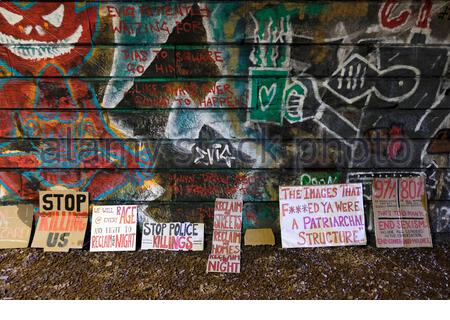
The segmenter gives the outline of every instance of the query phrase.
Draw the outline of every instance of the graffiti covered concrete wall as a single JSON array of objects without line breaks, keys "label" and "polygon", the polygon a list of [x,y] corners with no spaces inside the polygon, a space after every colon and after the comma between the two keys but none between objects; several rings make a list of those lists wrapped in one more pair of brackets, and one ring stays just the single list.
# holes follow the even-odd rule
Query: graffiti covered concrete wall
[{"label": "graffiti covered concrete wall", "polygon": [[[0,2],[0,199],[1,203],[36,202],[37,192],[58,185],[90,192],[93,203],[138,203],[141,213],[169,221],[209,221],[212,216],[215,197],[242,198],[245,204],[244,227],[277,227],[278,186],[290,184],[318,184],[362,181],[369,186],[373,177],[426,175],[430,213],[435,235],[450,234],[450,173],[449,169],[450,137],[450,84],[448,67],[450,42],[450,1],[387,1],[219,2],[52,2]],[[370,217],[370,188],[366,188],[366,214]]]}]

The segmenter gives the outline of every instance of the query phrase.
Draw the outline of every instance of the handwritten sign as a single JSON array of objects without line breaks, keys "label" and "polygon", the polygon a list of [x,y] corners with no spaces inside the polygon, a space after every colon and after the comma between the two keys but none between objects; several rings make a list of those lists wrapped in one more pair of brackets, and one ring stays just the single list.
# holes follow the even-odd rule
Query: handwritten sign
[{"label": "handwritten sign", "polygon": [[113,251],[134,251],[136,246],[137,212],[137,205],[117,205],[115,206],[93,206],[90,246],[90,251],[96,252]]},{"label": "handwritten sign", "polygon": [[372,203],[374,214],[376,242],[377,247],[432,247],[432,242],[427,210],[427,202],[424,177],[395,179],[397,178],[374,179],[372,189]]},{"label": "handwritten sign", "polygon": [[213,237],[212,250],[208,259],[207,272],[216,272],[239,273],[240,271],[241,234],[243,204],[242,200],[222,199],[216,199],[214,214]]},{"label": "handwritten sign", "polygon": [[66,189],[63,190],[39,191],[39,208],[38,221],[32,245],[33,248],[44,248],[44,251],[53,251],[66,252],[70,249],[81,249],[83,245],[88,219],[89,198],[87,192],[79,192]]},{"label": "handwritten sign", "polygon": [[240,273],[240,254],[232,255],[218,255],[210,254],[208,260],[208,267],[207,272],[233,273]]},{"label": "handwritten sign", "polygon": [[34,205],[19,205],[17,206],[0,206],[0,249],[9,248],[26,248],[28,245],[30,237],[33,218]]},{"label": "handwritten sign", "polygon": [[355,183],[353,184],[340,184],[317,186],[280,186],[279,190],[280,206],[280,219],[282,242],[282,248],[312,247],[366,245],[366,240],[362,184]]},{"label": "handwritten sign", "polygon": [[142,243],[141,249],[158,249],[174,251],[202,251],[204,246],[204,223],[175,222],[167,223],[161,223],[147,221],[143,223]]}]

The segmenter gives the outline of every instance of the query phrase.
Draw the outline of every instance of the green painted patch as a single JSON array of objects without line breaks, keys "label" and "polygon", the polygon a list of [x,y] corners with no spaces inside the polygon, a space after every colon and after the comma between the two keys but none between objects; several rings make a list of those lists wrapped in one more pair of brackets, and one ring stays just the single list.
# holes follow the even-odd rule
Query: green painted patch
[{"label": "green painted patch", "polygon": [[272,123],[281,125],[283,116],[282,110],[284,95],[288,74],[288,70],[279,68],[259,68],[257,69],[250,69],[250,89],[249,112],[249,116],[250,120],[258,122]]}]

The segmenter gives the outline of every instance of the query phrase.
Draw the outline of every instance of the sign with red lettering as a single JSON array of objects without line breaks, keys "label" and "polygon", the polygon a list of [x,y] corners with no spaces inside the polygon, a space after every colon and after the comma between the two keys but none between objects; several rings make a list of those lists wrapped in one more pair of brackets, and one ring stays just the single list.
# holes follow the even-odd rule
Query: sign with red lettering
[{"label": "sign with red lettering", "polygon": [[425,189],[425,177],[415,177],[413,178],[380,178],[374,179],[372,190],[372,204],[374,213],[375,231],[377,247],[432,247],[432,242],[427,210],[427,199]]},{"label": "sign with red lettering", "polygon": [[32,248],[44,248],[44,251],[48,251],[67,252],[71,249],[82,249],[88,220],[89,198],[87,192],[78,192],[64,188],[60,189],[55,189],[51,191],[39,191],[39,209],[38,220],[36,230],[32,244]]},{"label": "sign with red lettering", "polygon": [[30,237],[33,218],[34,205],[18,205],[16,206],[0,206],[0,249],[9,248],[26,248],[28,245]]},{"label": "sign with red lettering", "polygon": [[241,234],[243,204],[242,200],[224,199],[216,199],[214,214],[213,237],[212,250],[208,259],[207,272],[238,273],[240,272]]},{"label": "sign with red lettering", "polygon": [[240,254],[232,255],[220,255],[210,254],[208,260],[208,265],[207,272],[232,273],[240,273]]},{"label": "sign with red lettering", "polygon": [[137,212],[137,205],[116,205],[114,206],[93,206],[90,246],[90,251],[96,252],[105,251],[134,251],[136,246]]},{"label": "sign with red lettering", "polygon": [[176,251],[202,251],[204,246],[204,224],[202,223],[177,222],[165,223],[159,223],[151,221],[145,221],[143,225],[142,243],[141,247],[143,250],[148,249],[158,249]]},{"label": "sign with red lettering", "polygon": [[351,184],[341,184],[314,186],[280,186],[279,190],[280,208],[280,219],[282,243],[283,248],[364,245],[366,241],[362,183],[357,183]]}]

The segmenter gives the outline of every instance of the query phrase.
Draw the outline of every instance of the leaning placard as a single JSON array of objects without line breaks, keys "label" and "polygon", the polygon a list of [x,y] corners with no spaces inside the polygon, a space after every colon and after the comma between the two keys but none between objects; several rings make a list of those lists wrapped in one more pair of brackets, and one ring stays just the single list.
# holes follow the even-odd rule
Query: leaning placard
[{"label": "leaning placard", "polygon": [[425,177],[416,177],[412,178],[375,178],[372,187],[372,204],[374,215],[374,220],[376,240],[377,247],[432,247],[432,241],[427,210],[427,201],[425,189]]},{"label": "leaning placard", "polygon": [[317,186],[280,186],[279,190],[280,208],[280,219],[282,243],[282,248],[315,247],[359,245],[366,245],[366,240],[362,185],[358,183],[352,184],[340,184]]},{"label": "leaning placard", "polygon": [[28,245],[30,237],[33,219],[34,205],[17,205],[15,206],[0,206],[0,249],[11,248],[26,248]]},{"label": "leaning placard", "polygon": [[96,252],[113,251],[134,251],[136,246],[137,213],[138,207],[135,205],[115,205],[113,206],[93,206],[90,245],[90,251]]},{"label": "leaning placard", "polygon": [[44,251],[53,251],[66,252],[70,249],[82,249],[88,220],[89,198],[87,192],[78,192],[65,189],[63,190],[39,191],[39,207],[38,220],[36,230],[32,244],[32,248],[44,248]]},{"label": "leaning placard", "polygon": [[141,247],[143,250],[150,249],[156,249],[174,251],[202,251],[204,246],[204,223],[175,222],[167,223],[159,223],[148,220],[143,222],[142,242]]},{"label": "leaning placard", "polygon": [[238,273],[240,272],[241,234],[243,204],[242,200],[228,199],[216,199],[214,213],[213,236],[212,249],[207,262],[207,272]]}]

